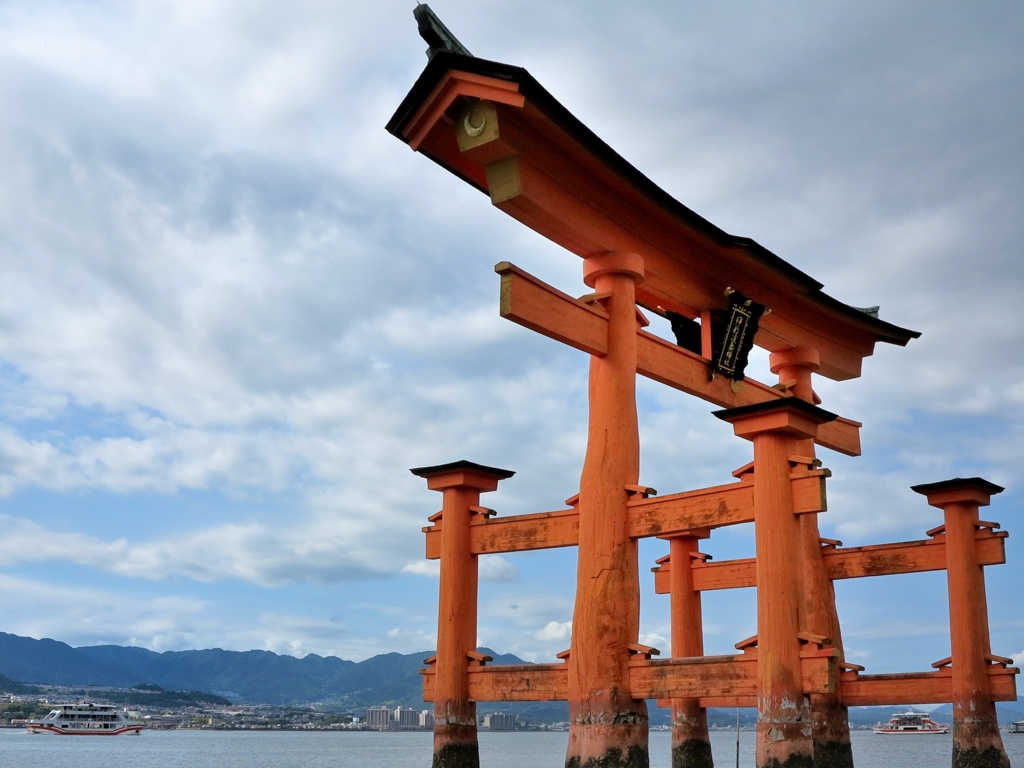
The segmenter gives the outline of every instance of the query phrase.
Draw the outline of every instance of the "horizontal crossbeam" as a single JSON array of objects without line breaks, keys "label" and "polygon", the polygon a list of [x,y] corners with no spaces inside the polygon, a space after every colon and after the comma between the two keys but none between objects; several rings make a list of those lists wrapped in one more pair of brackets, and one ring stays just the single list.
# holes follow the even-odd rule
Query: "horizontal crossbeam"
[{"label": "horizontal crossbeam", "polygon": [[[840,687],[843,703],[848,706],[876,706],[889,705],[947,703],[952,702],[952,671],[949,667],[933,672],[862,675],[844,672],[841,676]],[[1018,669],[994,664],[988,667],[989,690],[993,701],[1017,701],[1015,676]]]},{"label": "horizontal crossbeam", "polygon": [[[740,482],[664,496],[636,500],[629,503],[630,535],[635,538],[669,535],[686,531],[752,522],[754,518],[753,485],[749,479]],[[579,518],[576,508],[551,512],[505,517],[474,516],[470,529],[470,547],[473,554],[493,554],[579,545]],[[794,506],[798,514],[826,511],[825,479],[828,475],[827,469],[795,474],[792,479]],[[443,519],[439,519],[431,526],[426,527],[426,559],[439,559],[441,550],[440,535]]]},{"label": "horizontal crossbeam", "polygon": [[[716,656],[680,659],[654,660],[638,659],[630,662],[630,682],[633,697],[647,699],[713,696],[757,695],[757,654],[741,654],[733,656]],[[535,701],[566,700],[568,693],[568,664],[469,666],[469,699],[476,701]],[[837,677],[837,660],[829,649],[801,659],[804,693],[824,693],[834,691]],[[424,677],[424,701],[433,701],[435,672],[430,669],[421,671]]]},{"label": "horizontal crossbeam", "polygon": [[[598,306],[583,303],[545,283],[506,261],[494,267],[501,277],[500,315],[518,324],[592,355],[603,356],[607,353],[607,316]],[[723,408],[731,408],[774,400],[787,396],[782,392],[748,378],[734,386],[724,376],[708,381],[708,360],[645,331],[639,331],[637,373]],[[845,418],[819,425],[816,443],[848,455],[860,455],[859,423]]]},{"label": "horizontal crossbeam", "polygon": [[[822,554],[828,575],[832,580],[944,570],[946,566],[945,535],[939,535],[932,539],[839,549],[825,548]],[[695,591],[706,591],[756,586],[756,561],[752,558],[714,562],[693,562]],[[1005,533],[984,529],[978,531],[976,536],[979,565],[995,565],[1005,563]],[[655,577],[655,591],[660,594],[669,594],[671,561],[666,560],[653,570]]]},{"label": "horizontal crossbeam", "polygon": [[[669,706],[672,698],[698,698],[702,707],[756,707],[757,655],[747,654],[677,659],[632,661],[630,665],[631,692],[636,698],[659,699],[659,706]],[[801,659],[802,685],[804,694],[838,691],[844,706],[873,706],[934,703],[949,703],[952,699],[952,680],[950,667],[928,672],[864,675],[853,672],[836,673],[836,658],[823,655],[810,655]],[[469,666],[470,698],[475,701],[540,701],[567,700],[568,664]],[[994,701],[1016,701],[1016,668],[993,664],[988,667],[990,693]],[[424,677],[423,700],[433,702],[435,673],[429,669],[420,671]]]}]

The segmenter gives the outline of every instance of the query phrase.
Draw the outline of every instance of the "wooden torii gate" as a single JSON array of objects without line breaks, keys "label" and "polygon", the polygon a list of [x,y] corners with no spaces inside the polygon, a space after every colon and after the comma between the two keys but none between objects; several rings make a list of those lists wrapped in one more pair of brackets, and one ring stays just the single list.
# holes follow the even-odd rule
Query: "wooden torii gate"
[{"label": "wooden torii gate", "polygon": [[[954,703],[954,766],[1007,766],[993,702],[1016,699],[1015,667],[990,651],[982,566],[1004,562],[1004,534],[977,514],[1001,488],[977,477],[914,487],[945,513],[945,523],[920,541],[851,548],[819,537],[817,514],[826,511],[825,480],[830,474],[815,456],[816,446],[859,456],[859,424],[821,409],[811,386],[814,372],[836,380],[855,378],[877,341],[902,345],[918,335],[824,295],[820,284],[750,239],[729,235],[670,197],[594,135],[523,69],[475,58],[442,37],[427,66],[386,127],[391,133],[489,196],[494,205],[583,259],[583,280],[592,292],[577,299],[506,263],[499,264],[501,316],[591,355],[588,445],[578,491],[562,510],[502,518],[480,504],[480,496],[514,473],[465,461],[411,470],[443,495],[443,508],[425,529],[427,557],[441,561],[438,649],[424,673],[424,698],[435,706],[434,768],[478,767],[475,701],[568,700],[570,715],[568,768],[637,768],[648,765],[647,698],[673,706],[673,768],[712,766],[705,711],[709,706],[756,706],[758,768],[853,766],[846,711],[850,705],[950,702]],[[578,573],[571,645],[554,664],[492,666],[476,649],[477,556],[564,546],[578,546]],[[845,661],[832,583],[837,579],[944,569],[948,574],[952,655],[925,672],[869,675]],[[753,446],[753,460],[723,485],[660,496],[640,483],[635,378],[638,373],[702,399]],[[753,341],[768,350],[777,385],[709,376],[717,318],[732,290],[767,308]],[[737,644],[736,655],[704,656],[700,596],[705,590],[757,586],[757,635]],[[656,590],[672,595],[672,658],[638,644],[640,592],[637,539],[654,536],[669,540],[670,554],[655,567]],[[756,558],[712,563],[696,547],[715,528],[744,523],[755,525]],[[642,308],[690,322],[693,342],[685,348],[648,333]]]}]

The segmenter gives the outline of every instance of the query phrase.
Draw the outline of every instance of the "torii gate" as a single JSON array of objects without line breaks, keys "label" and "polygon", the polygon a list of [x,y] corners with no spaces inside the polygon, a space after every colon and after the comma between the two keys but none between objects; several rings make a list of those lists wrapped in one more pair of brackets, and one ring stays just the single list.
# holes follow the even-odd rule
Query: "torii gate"
[{"label": "torii gate", "polygon": [[[982,566],[1004,562],[1004,534],[977,516],[1001,488],[977,477],[914,487],[945,513],[945,523],[921,541],[852,548],[819,537],[817,514],[826,511],[825,471],[815,456],[816,444],[849,455],[860,455],[859,424],[818,407],[811,374],[842,380],[854,378],[878,341],[902,345],[919,336],[824,295],[820,284],[750,239],[729,235],[670,197],[594,135],[523,69],[471,57],[442,25],[436,27],[429,63],[386,127],[395,136],[491,197],[494,205],[583,259],[583,281],[593,292],[575,299],[507,263],[499,264],[502,316],[591,355],[588,445],[578,492],[564,510],[501,518],[478,502],[514,473],[465,461],[411,470],[444,495],[443,508],[425,529],[427,557],[441,560],[438,650],[424,671],[424,698],[435,705],[434,767],[478,767],[475,701],[568,700],[571,717],[567,768],[639,768],[648,766],[647,698],[673,706],[673,768],[712,766],[705,711],[708,706],[756,706],[758,768],[852,767],[847,706],[951,701],[954,705],[954,766],[1007,766],[993,702],[1016,699],[1015,668],[990,652]],[[478,555],[577,545],[578,569],[571,647],[553,664],[493,666],[475,648]],[[952,655],[929,672],[871,675],[844,661],[832,580],[943,569],[948,574]],[[711,402],[739,436],[753,442],[753,460],[724,485],[661,496],[639,483],[639,442],[635,398],[636,373]],[[717,318],[732,290],[768,308],[753,341],[769,350],[776,386],[709,376]],[[737,644],[738,655],[703,655],[700,592],[757,585],[758,635]],[[671,553],[657,562],[656,590],[672,595],[672,659],[655,660],[658,650],[638,644],[640,592],[637,538],[667,538]],[[716,527],[754,522],[756,558],[712,563],[696,547]],[[692,323],[687,349],[646,332],[642,308]]]}]

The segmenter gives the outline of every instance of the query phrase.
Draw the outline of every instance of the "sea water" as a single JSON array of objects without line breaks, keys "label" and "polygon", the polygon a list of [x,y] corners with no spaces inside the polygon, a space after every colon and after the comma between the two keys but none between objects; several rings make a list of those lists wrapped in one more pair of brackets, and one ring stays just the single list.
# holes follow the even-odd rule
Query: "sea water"
[{"label": "sea water", "polygon": [[[370,732],[196,731],[147,731],[138,736],[97,737],[32,734],[20,729],[0,729],[0,768],[339,768],[429,768],[431,755],[431,733],[419,732],[380,733]],[[943,768],[950,765],[951,735],[877,736],[869,731],[855,731],[852,735],[856,768]],[[480,733],[481,768],[562,768],[568,735],[563,732]],[[719,730],[710,734],[717,768],[733,768],[736,764],[736,733]],[[670,733],[656,730],[650,737],[651,768],[670,768]],[[1002,734],[1012,766],[1024,768],[1024,735]],[[753,731],[742,731],[740,737],[740,765],[747,768],[754,766]]]}]

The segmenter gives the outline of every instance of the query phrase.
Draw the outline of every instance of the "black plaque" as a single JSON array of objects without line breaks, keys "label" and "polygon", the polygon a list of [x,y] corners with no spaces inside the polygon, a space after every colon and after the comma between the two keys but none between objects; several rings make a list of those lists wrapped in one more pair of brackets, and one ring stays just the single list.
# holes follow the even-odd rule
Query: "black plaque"
[{"label": "black plaque", "polygon": [[715,323],[713,327],[713,352],[711,369],[713,375],[720,373],[734,381],[742,381],[750,350],[752,349],[760,318],[765,312],[765,306],[755,302],[737,291],[733,291],[729,296],[730,307],[723,312],[721,325]]}]

